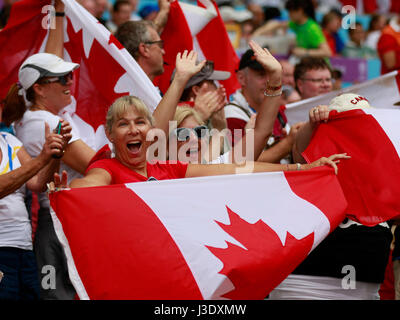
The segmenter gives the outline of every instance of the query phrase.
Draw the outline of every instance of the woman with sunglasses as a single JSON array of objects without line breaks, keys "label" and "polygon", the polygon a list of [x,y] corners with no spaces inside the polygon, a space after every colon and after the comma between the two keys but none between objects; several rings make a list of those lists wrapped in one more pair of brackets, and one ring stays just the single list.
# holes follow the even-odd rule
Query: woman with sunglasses
[{"label": "woman with sunglasses", "polygon": [[[27,58],[22,64],[19,70],[19,82],[11,87],[6,98],[3,113],[3,120],[8,125],[14,122],[14,128],[17,138],[21,140],[30,156],[37,157],[43,147],[45,140],[43,132],[45,121],[49,124],[50,130],[58,130],[59,123],[63,120],[58,115],[62,109],[71,103],[72,99],[71,93],[73,84],[73,71],[80,66],[74,63],[67,62],[53,54],[45,53],[38,53]],[[55,288],[47,289],[41,287],[41,299],[74,299],[75,291],[69,280],[64,252],[55,234],[50,212],[47,194],[43,192],[38,195],[40,208],[38,214],[38,223],[35,236],[34,247],[41,283],[48,272],[43,272],[43,266],[50,265],[55,268],[56,277]],[[82,141],[73,127],[72,136],[62,155],[60,155],[61,161],[60,170],[67,170],[71,177],[78,177],[83,174],[90,160],[95,154],[94,150]]]},{"label": "woman with sunglasses", "polygon": [[[219,139],[219,136],[210,137],[209,130],[199,113],[194,108],[186,106],[178,106],[175,114],[174,121],[176,121],[177,128],[173,129],[170,134],[169,141],[171,143],[176,143],[177,149],[176,147],[177,154],[173,155],[170,151],[169,158],[171,160],[175,160],[177,159],[182,162],[195,163],[208,163],[214,158],[218,158],[220,154],[220,143],[216,143],[215,139]],[[169,150],[173,150],[170,147]]]},{"label": "woman with sunglasses", "polygon": [[[307,169],[326,164],[331,165],[337,171],[336,163],[342,158],[348,158],[345,154],[333,155],[328,158],[322,158],[311,164],[300,165],[296,164],[276,164],[255,162],[248,166],[233,164],[220,164],[206,165],[194,163],[184,163],[175,160],[181,160],[178,153],[178,157],[164,163],[148,161],[147,152],[152,142],[148,140],[148,135],[155,126],[153,117],[140,99],[130,96],[125,96],[116,100],[109,108],[106,119],[106,136],[113,145],[115,157],[96,161],[90,165],[84,178],[72,180],[70,187],[85,187],[144,181],[156,179],[170,179],[227,174],[235,174],[239,168],[244,172],[259,172]],[[192,75],[201,70],[202,64],[196,64],[197,55],[189,54],[190,58],[181,69],[178,55],[176,74],[171,85],[158,108],[164,103],[175,103],[176,106],[186,84]],[[179,124],[183,127],[176,130],[176,136],[185,140],[192,133],[201,138],[205,130],[201,126],[200,120],[195,118],[195,113],[191,113],[193,119],[191,127],[184,120]],[[55,187],[66,187],[67,174],[63,174],[62,178],[55,176]],[[268,62],[272,57],[269,53],[255,45],[256,52]],[[193,157],[199,159],[198,154]],[[186,51],[183,56],[187,55]]]},{"label": "woman with sunglasses", "polygon": [[[153,127],[154,119],[143,102],[138,97],[124,96],[116,100],[109,108],[106,119],[106,135],[113,145],[114,158],[98,160],[90,165],[85,177],[72,180],[70,184],[71,188],[87,187],[147,181],[218,175],[234,174],[238,173],[240,168],[240,173],[303,170],[327,164],[337,169],[336,163],[341,159],[349,158],[344,154],[333,155],[328,158],[322,158],[312,163],[299,166],[295,164],[275,164],[254,162],[251,166],[232,164],[202,164],[184,163],[177,161],[158,162],[154,161],[147,161],[147,151],[152,142],[145,138]],[[64,173],[62,177],[56,176],[52,187],[66,187],[68,174]]]},{"label": "woman with sunglasses", "polygon": [[[59,115],[64,108],[72,102],[72,89],[74,84],[73,71],[80,66],[75,63],[63,61],[63,30],[60,26],[64,25],[64,5],[62,1],[56,0],[54,4],[56,12],[55,19],[56,28],[50,28],[48,40],[46,44],[45,52],[32,55],[23,62],[19,70],[18,83],[12,87],[8,94],[3,115],[6,124],[14,123],[15,134],[23,143],[30,156],[36,157],[44,144],[43,127],[46,121],[52,130],[56,129],[61,119]],[[38,197],[40,208],[38,214],[38,222],[35,236],[34,247],[41,284],[45,283],[50,273],[45,266],[53,266],[55,273],[55,286],[41,286],[41,299],[57,299],[72,300],[75,296],[75,291],[69,279],[64,251],[56,236],[50,213],[48,197],[46,193],[39,193]],[[61,158],[60,170],[66,170],[71,177],[79,177],[84,173],[91,159],[95,155],[95,151],[85,143],[71,121],[72,137],[67,145]]]}]

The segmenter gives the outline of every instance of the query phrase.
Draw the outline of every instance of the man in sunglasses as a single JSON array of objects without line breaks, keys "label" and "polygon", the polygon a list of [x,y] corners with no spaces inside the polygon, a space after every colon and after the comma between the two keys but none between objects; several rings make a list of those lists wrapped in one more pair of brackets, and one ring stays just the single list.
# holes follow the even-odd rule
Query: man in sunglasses
[{"label": "man in sunglasses", "polygon": [[146,20],[136,21],[128,21],[120,25],[116,31],[115,36],[118,40],[127,50],[137,62],[152,82],[155,77],[161,75],[164,71],[164,63],[163,56],[165,53],[164,48],[164,44],[159,35],[162,31],[167,21],[170,8],[170,0],[159,0],[158,5],[160,9],[154,21],[154,22]]}]

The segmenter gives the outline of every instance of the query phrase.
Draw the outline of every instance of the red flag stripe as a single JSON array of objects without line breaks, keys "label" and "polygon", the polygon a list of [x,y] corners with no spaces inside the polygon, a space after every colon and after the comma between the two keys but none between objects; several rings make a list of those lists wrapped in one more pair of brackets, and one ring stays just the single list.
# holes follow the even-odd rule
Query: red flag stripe
[{"label": "red flag stripe", "polygon": [[[120,185],[107,186],[109,187],[75,189],[54,194],[50,198],[52,207],[56,212],[66,234],[75,264],[90,299],[203,299],[190,270],[175,243],[152,210],[132,191]],[[180,284],[172,288],[171,283]],[[93,203],[86,203],[90,198]],[[155,252],[163,253],[155,256]],[[85,208],[84,213],[80,208]]]},{"label": "red flag stripe", "polygon": [[[334,228],[342,222],[345,217],[344,215],[338,215],[337,213],[342,208],[347,206],[347,202],[345,198],[337,178],[333,173],[333,169],[325,167],[323,168],[316,168],[309,170],[304,174],[300,174],[296,171],[285,172],[285,176],[293,192],[301,198],[313,204],[314,205],[325,214],[330,223],[332,232]],[[311,191],[313,189],[318,190],[318,193]],[[321,193],[327,196],[325,197],[320,197]],[[331,172],[331,174],[327,174],[327,172]],[[313,176],[312,180],[309,176]]]},{"label": "red flag stripe", "polygon": [[[352,110],[339,113],[333,110],[330,114],[328,123],[321,123],[316,130],[308,147],[303,153],[304,158],[309,162],[315,161],[322,156],[346,152],[353,158],[340,162],[339,167],[338,178],[349,205],[347,212],[349,217],[367,226],[372,226],[391,219],[400,213],[400,189],[397,184],[400,179],[400,159],[395,147],[386,133],[374,117],[360,110]],[[393,119],[399,119],[399,110],[388,110],[394,112]],[[399,121],[397,121],[397,127],[399,127]],[[400,135],[396,135],[398,140]]]},{"label": "red flag stripe", "polygon": [[0,33],[0,100],[4,99],[11,85],[18,81],[18,70],[23,61],[31,55],[38,52],[46,35],[47,30],[42,28],[42,24],[45,20],[46,13],[42,13],[42,8],[46,5],[50,4],[51,0],[27,0],[14,3],[11,9],[10,17],[6,26]]},{"label": "red flag stripe", "polygon": [[167,23],[160,37],[164,40],[164,48],[165,52],[164,59],[166,63],[164,67],[164,72],[162,76],[156,77],[154,83],[159,87],[162,92],[166,92],[170,84],[171,76],[175,67],[176,56],[179,52],[189,51],[193,49],[193,42],[190,30],[178,1],[173,1],[171,5]]},{"label": "red flag stripe", "polygon": [[[213,0],[212,4],[215,8],[218,16],[210,21],[197,36],[198,41],[204,55],[209,59],[214,61],[215,69],[218,70],[229,71],[232,76],[228,79],[220,82],[226,89],[228,97],[241,87],[236,76],[236,70],[239,64],[239,58],[236,53],[229,38],[223,21],[220,15],[218,7]],[[198,1],[200,6],[201,1]],[[218,43],[218,45],[214,44]]]}]

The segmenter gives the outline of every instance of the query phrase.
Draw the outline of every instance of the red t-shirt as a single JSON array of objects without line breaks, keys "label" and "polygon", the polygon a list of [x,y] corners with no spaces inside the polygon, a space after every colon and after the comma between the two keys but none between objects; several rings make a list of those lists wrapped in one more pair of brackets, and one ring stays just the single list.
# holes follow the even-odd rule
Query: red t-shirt
[{"label": "red t-shirt", "polygon": [[381,74],[384,74],[394,70],[396,70],[400,68],[400,46],[398,42],[392,35],[388,34],[382,34],[378,42],[377,46],[377,50],[381,60],[383,55],[388,52],[393,51],[395,52],[396,59],[396,63],[395,67],[391,69],[387,69],[384,64],[383,62],[381,65]]},{"label": "red t-shirt", "polygon": [[158,180],[177,179],[185,177],[188,164],[180,162],[173,163],[168,161],[162,163],[158,162],[152,163],[147,162],[147,172],[148,178],[138,173],[123,165],[121,162],[114,158],[110,159],[104,159],[96,161],[88,167],[87,172],[94,168],[100,168],[106,170],[111,175],[112,179],[111,184],[120,184],[136,182],[148,181],[149,178],[152,177]]},{"label": "red t-shirt", "polygon": [[336,49],[336,41],[332,34],[324,30],[323,29],[323,33],[328,44],[331,50],[333,55],[335,55],[337,54]]}]

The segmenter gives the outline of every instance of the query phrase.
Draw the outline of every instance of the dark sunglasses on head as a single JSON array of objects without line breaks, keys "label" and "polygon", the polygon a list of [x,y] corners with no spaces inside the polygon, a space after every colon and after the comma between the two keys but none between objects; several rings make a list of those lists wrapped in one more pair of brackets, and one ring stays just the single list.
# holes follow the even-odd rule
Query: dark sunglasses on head
[{"label": "dark sunglasses on head", "polygon": [[177,138],[177,140],[183,142],[183,141],[187,141],[190,137],[191,132],[193,132],[196,136],[196,137],[200,139],[205,137],[208,132],[208,127],[204,125],[200,126],[198,126],[194,128],[187,128],[181,127],[183,128],[177,128],[174,130],[174,134]]},{"label": "dark sunglasses on head", "polygon": [[49,78],[41,80],[40,83],[45,84],[59,82],[61,85],[65,85],[69,82],[68,81],[73,79],[73,72],[71,72],[67,74],[62,76],[54,77]]}]

